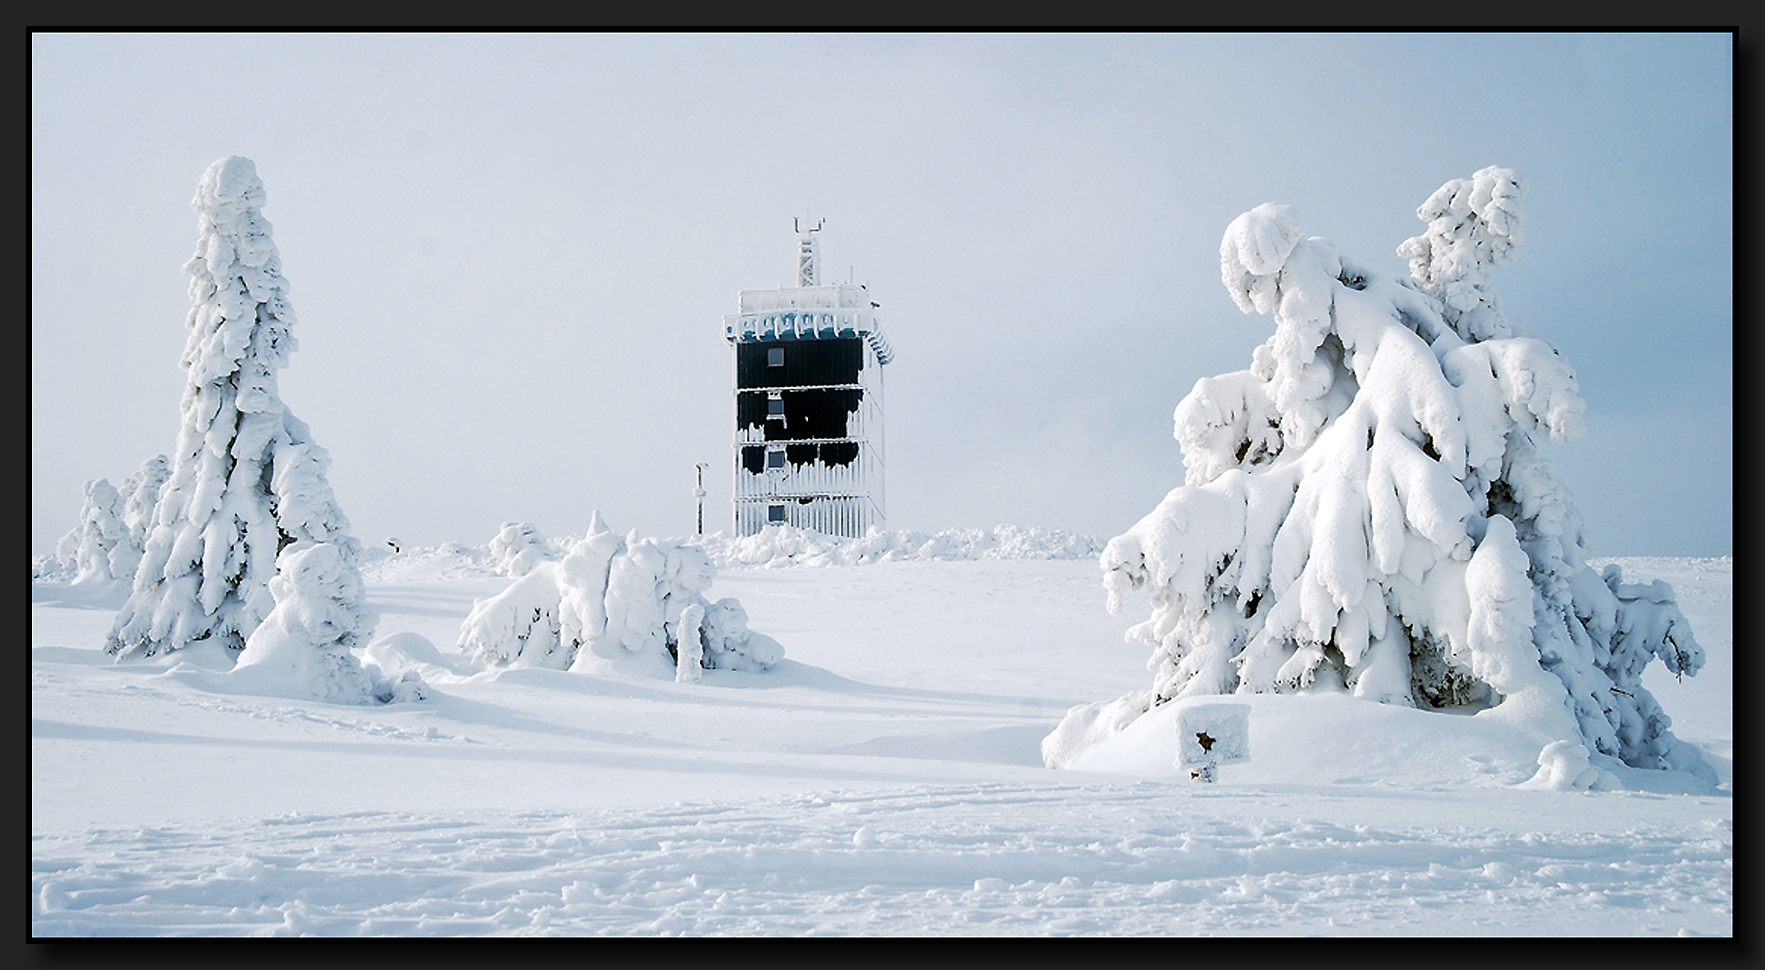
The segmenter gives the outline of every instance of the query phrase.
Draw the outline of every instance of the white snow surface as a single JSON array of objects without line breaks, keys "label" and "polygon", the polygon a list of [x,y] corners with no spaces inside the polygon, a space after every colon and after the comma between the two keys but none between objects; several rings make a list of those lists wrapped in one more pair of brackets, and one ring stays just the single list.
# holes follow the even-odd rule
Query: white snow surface
[{"label": "white snow surface", "polygon": [[761,566],[769,568],[792,566],[843,566],[885,562],[916,561],[1025,560],[1095,560],[1103,549],[1103,543],[1092,537],[1056,529],[1002,525],[989,529],[951,529],[932,534],[909,530],[886,531],[873,528],[864,538],[845,538],[782,524],[770,525],[754,535],[733,537],[721,532],[698,540],[718,567]]},{"label": "white snow surface", "polygon": [[1732,560],[1619,559],[1628,582],[1668,581],[1708,657],[1702,672],[1681,682],[1656,665],[1644,680],[1723,779],[1716,793],[1677,794],[1658,771],[1627,774],[1619,791],[1529,788],[1536,774],[1578,770],[1572,751],[1541,767],[1537,745],[1482,719],[1313,694],[1233,697],[1251,707],[1247,760],[1220,766],[1216,784],[1192,783],[1174,763],[1176,702],[1161,707],[1062,771],[1044,767],[1040,744],[1071,707],[1145,687],[1145,652],[1106,611],[1096,559],[925,558],[822,570],[719,566],[715,596],[735,596],[788,653],[766,673],[705,669],[698,684],[628,673],[473,667],[451,647],[473,603],[510,585],[486,551],[460,545],[364,558],[377,639],[355,653],[389,679],[412,673],[423,689],[390,704],[363,706],[250,694],[202,647],[119,665],[101,651],[117,605],[64,582],[32,582],[31,936],[953,936],[1733,936],[1734,923]]}]

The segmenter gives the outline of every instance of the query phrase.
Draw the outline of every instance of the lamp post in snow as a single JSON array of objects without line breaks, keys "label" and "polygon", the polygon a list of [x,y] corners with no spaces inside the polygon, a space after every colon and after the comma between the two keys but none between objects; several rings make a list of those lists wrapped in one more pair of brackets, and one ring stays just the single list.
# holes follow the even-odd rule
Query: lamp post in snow
[{"label": "lamp post in snow", "polygon": [[703,486],[703,471],[708,467],[706,462],[696,463],[697,477],[697,485],[693,493],[698,505],[698,513],[697,534],[703,537],[703,501],[706,496],[706,492]]}]

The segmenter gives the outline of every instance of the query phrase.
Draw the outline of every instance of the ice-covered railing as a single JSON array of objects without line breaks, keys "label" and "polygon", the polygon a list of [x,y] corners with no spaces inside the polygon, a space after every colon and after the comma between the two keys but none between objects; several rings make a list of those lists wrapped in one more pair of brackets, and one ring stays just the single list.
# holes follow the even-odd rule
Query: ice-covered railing
[{"label": "ice-covered railing", "polygon": [[892,361],[892,349],[872,309],[874,305],[867,290],[857,285],[840,284],[829,286],[740,291],[738,302],[740,312],[724,316],[726,339],[732,342],[801,339],[836,339],[862,336],[868,341],[880,364]]},{"label": "ice-covered railing", "polygon": [[871,308],[872,301],[867,289],[855,284],[837,284],[825,286],[748,290],[740,291],[738,299],[739,310],[742,314],[794,308]]}]

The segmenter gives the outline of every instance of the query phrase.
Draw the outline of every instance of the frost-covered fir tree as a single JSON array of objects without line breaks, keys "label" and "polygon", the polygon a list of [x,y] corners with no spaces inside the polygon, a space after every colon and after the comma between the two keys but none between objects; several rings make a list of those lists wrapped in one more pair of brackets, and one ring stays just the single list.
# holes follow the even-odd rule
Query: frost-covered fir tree
[{"label": "frost-covered fir tree", "polygon": [[359,548],[325,478],[330,458],[279,398],[276,375],[296,346],[291,330],[295,322],[270,225],[260,212],[266,196],[251,160],[230,156],[213,163],[203,175],[192,203],[200,218],[197,254],[186,264],[192,307],[187,319],[188,341],[180,362],[188,381],[181,403],[181,426],[170,472],[160,490],[131,595],[117,618],[105,648],[120,659],[157,655],[203,640],[238,652],[275,603],[268,587],[280,553],[295,541],[335,545],[348,569],[354,571]]},{"label": "frost-covered fir tree", "polygon": [[1184,451],[1185,482],[1128,532],[1111,540],[1101,558],[1112,613],[1131,591],[1149,594],[1153,613],[1127,635],[1152,647],[1153,687],[1115,701],[1075,708],[1043,745],[1045,760],[1056,767],[1158,705],[1189,696],[1243,692],[1346,691],[1368,700],[1510,720],[1533,731],[1542,744],[1540,779],[1584,788],[1615,766],[1681,770],[1715,781],[1700,755],[1669,732],[1669,719],[1639,680],[1655,657],[1681,676],[1696,674],[1704,659],[1666,584],[1627,585],[1615,565],[1598,574],[1586,565],[1581,518],[1539,451],[1543,441],[1567,441],[1582,430],[1583,406],[1572,370],[1548,343],[1517,333],[1507,322],[1491,285],[1491,268],[1509,261],[1519,240],[1521,179],[1495,166],[1443,186],[1417,210],[1427,230],[1398,248],[1411,264],[1410,278],[1383,276],[1340,253],[1325,238],[1306,238],[1293,209],[1268,203],[1242,215],[1228,227],[1221,248],[1222,280],[1242,311],[1272,314],[1276,331],[1254,352],[1251,369],[1200,380],[1175,410],[1175,436]]},{"label": "frost-covered fir tree", "polygon": [[124,499],[117,489],[105,479],[86,482],[79,524],[59,540],[57,551],[58,560],[74,569],[74,583],[84,585],[108,583],[131,579],[140,554],[138,546],[132,545],[130,530],[125,520]]},{"label": "frost-covered fir tree", "polygon": [[488,544],[489,551],[499,564],[499,569],[507,575],[517,579],[527,575],[540,563],[554,559],[548,543],[533,524],[508,522],[502,525],[497,536],[493,537]]},{"label": "frost-covered fir tree", "polygon": [[129,530],[134,558],[129,567],[127,575],[131,582],[145,548],[147,536],[153,524],[160,490],[170,475],[170,464],[166,455],[159,455],[144,462],[138,471],[127,479],[119,491],[123,501],[123,519]]},{"label": "frost-covered fir tree", "polygon": [[119,488],[113,487],[104,479],[86,483],[79,525],[61,538],[57,548],[57,559],[74,573],[74,582],[84,584],[113,582],[125,587],[131,585],[143,552],[147,530],[151,523],[159,489],[170,472],[164,455],[149,460]]},{"label": "frost-covered fir tree", "polygon": [[576,670],[608,665],[633,672],[665,674],[683,682],[696,682],[701,669],[763,670],[782,659],[783,649],[774,638],[748,630],[746,610],[732,597],[709,603],[703,594],[714,581],[716,569],[703,548],[683,540],[641,537],[634,531],[622,537],[611,531],[597,511],[585,536],[573,543],[563,560],[541,562],[498,595],[476,601],[460,632],[459,649],[475,662],[493,667],[514,664]]}]

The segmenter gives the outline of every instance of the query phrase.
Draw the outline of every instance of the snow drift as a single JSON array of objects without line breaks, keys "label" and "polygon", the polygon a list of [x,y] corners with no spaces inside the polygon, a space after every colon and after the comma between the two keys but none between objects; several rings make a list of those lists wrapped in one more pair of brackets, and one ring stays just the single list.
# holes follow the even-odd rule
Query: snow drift
[{"label": "snow drift", "polygon": [[1229,693],[1342,693],[1388,705],[1460,712],[1521,728],[1541,750],[1538,783],[1585,786],[1613,779],[1612,767],[1679,770],[1714,785],[1714,772],[1669,730],[1670,720],[1639,680],[1656,657],[1677,675],[1694,675],[1704,659],[1666,584],[1628,585],[1615,565],[1598,574],[1586,565],[1580,516],[1539,450],[1543,441],[1568,441],[1582,430],[1583,406],[1572,369],[1550,345],[1511,328],[1491,286],[1491,269],[1511,259],[1519,239],[1521,179],[1493,166],[1444,185],[1417,210],[1428,230],[1398,247],[1411,263],[1411,278],[1384,277],[1342,254],[1325,238],[1306,238],[1294,209],[1267,203],[1233,220],[1221,244],[1222,279],[1241,311],[1272,314],[1276,330],[1253,354],[1251,369],[1200,380],[1174,411],[1174,435],[1183,449],[1186,481],[1129,531],[1109,541],[1100,559],[1112,613],[1135,591],[1149,594],[1153,613],[1126,635],[1151,647],[1152,689],[1073,709],[1043,744],[1046,763],[1060,768],[1173,700]]}]

